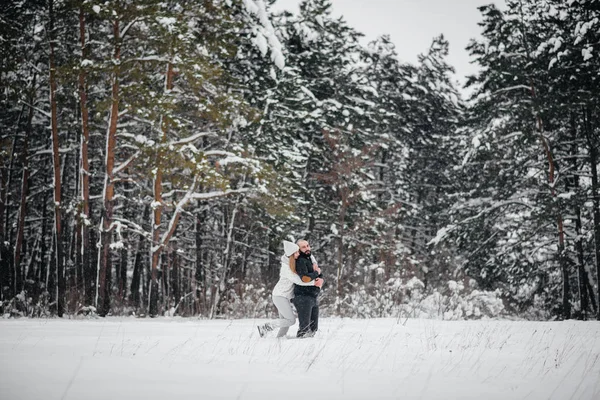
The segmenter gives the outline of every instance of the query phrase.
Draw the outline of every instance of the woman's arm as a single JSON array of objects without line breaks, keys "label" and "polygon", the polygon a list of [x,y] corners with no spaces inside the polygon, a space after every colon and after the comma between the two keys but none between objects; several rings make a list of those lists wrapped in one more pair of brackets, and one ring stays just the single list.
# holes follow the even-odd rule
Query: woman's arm
[{"label": "woman's arm", "polygon": [[314,280],[310,280],[309,282],[303,282],[298,274],[292,272],[292,271],[289,266],[289,263],[283,263],[282,261],[281,271],[280,273],[281,277],[284,277],[289,280],[293,283],[298,285],[307,286],[314,286],[315,282]]}]

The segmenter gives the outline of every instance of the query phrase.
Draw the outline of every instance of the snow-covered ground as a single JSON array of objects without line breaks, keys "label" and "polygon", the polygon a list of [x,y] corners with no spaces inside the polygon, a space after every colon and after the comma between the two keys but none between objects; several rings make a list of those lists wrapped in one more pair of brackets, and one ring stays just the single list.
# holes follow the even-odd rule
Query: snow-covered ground
[{"label": "snow-covered ground", "polygon": [[255,326],[261,320],[227,320],[106,318],[91,320],[42,319],[0,320],[0,398],[4,400],[25,399],[196,399],[504,399],[600,399],[600,322],[563,322],[455,321],[375,319],[367,320],[339,319],[321,319],[318,336],[310,339],[293,339],[259,338]]}]

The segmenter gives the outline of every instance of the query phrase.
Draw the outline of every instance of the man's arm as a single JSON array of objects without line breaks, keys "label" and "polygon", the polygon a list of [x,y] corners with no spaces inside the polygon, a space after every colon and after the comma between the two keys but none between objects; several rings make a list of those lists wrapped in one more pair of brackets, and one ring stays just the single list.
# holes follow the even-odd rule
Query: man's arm
[{"label": "man's arm", "polygon": [[314,271],[313,272],[309,272],[310,261],[305,259],[299,259],[296,264],[296,271],[297,273],[300,277],[303,282],[309,282],[313,280],[319,276],[319,273]]}]

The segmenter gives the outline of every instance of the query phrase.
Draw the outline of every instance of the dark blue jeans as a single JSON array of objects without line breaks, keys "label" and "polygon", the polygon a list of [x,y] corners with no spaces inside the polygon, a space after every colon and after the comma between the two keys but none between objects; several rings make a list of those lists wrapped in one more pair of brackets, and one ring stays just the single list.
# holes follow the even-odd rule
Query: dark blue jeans
[{"label": "dark blue jeans", "polygon": [[318,320],[319,308],[317,298],[312,296],[297,296],[293,299],[293,303],[296,308],[298,314],[299,326],[297,337],[301,337],[312,336],[318,329]]}]

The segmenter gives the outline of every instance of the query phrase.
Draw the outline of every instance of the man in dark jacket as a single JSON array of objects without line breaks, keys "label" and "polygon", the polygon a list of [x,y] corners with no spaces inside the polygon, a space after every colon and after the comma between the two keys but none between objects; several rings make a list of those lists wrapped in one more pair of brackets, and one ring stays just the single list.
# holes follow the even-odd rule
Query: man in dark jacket
[{"label": "man in dark jacket", "polygon": [[318,329],[318,321],[319,307],[317,298],[321,288],[323,281],[320,269],[311,255],[311,251],[309,243],[305,240],[299,240],[297,243],[300,249],[300,254],[296,262],[296,272],[304,282],[308,282],[315,279],[315,286],[306,286],[294,285],[294,296],[293,303],[295,306],[298,314],[299,326],[297,337],[310,337],[314,335]]}]

